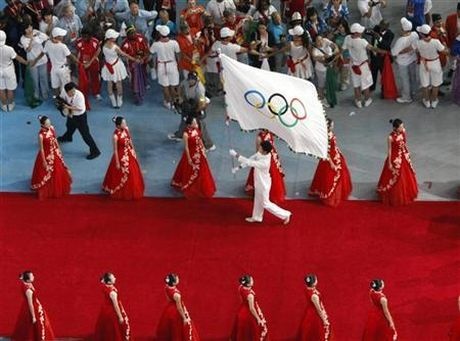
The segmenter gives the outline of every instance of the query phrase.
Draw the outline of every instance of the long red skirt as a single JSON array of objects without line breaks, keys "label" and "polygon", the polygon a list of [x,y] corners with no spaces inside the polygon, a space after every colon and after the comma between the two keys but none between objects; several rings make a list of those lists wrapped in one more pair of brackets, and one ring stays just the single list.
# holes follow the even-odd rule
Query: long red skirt
[{"label": "long red skirt", "polygon": [[303,319],[299,328],[298,335],[296,341],[323,341],[330,340],[328,337],[326,340],[326,332],[325,328],[321,319],[316,312],[311,309],[307,308]]},{"label": "long red skirt", "polygon": [[54,333],[51,326],[49,319],[45,311],[43,309],[43,321],[40,321],[40,315],[38,310],[34,303],[34,305],[37,322],[33,325],[28,305],[25,301],[21,307],[15,327],[12,335],[10,340],[17,341],[41,341],[44,334],[46,341],[53,340],[55,339]]},{"label": "long red skirt", "polygon": [[345,160],[343,156],[341,156],[341,169],[338,171],[334,171],[327,160],[320,160],[313,178],[309,193],[309,195],[318,196],[325,205],[333,207],[337,207],[342,200],[347,200],[352,191],[351,177]]},{"label": "long red skirt", "polygon": [[181,190],[186,198],[209,198],[213,196],[216,190],[215,183],[206,158],[202,155],[201,158],[201,162],[197,165],[198,169],[194,169],[188,162],[186,154],[184,152],[174,174],[171,185]]},{"label": "long red skirt", "polygon": [[[402,157],[402,160],[399,177],[394,185],[388,191],[379,191],[380,197],[383,203],[392,206],[406,205],[413,202],[417,198],[418,192],[417,182],[415,174],[406,159]],[[378,185],[378,187],[382,187],[389,182],[393,175],[388,166],[388,159],[386,159]]]},{"label": "long red skirt", "polygon": [[267,333],[263,339],[262,337],[263,331],[263,327],[259,326],[256,320],[246,305],[242,304],[235,319],[232,331],[231,337],[231,341],[258,341],[262,340],[267,341],[270,339]]},{"label": "long red skirt", "polygon": [[175,302],[170,302],[166,307],[163,312],[160,319],[157,329],[156,341],[199,341],[200,339],[195,326],[194,326],[193,322],[190,324],[184,324],[182,318],[177,309]]},{"label": "long red skirt", "polygon": [[34,190],[37,192],[39,199],[54,198],[59,198],[67,195],[70,193],[72,180],[68,170],[59,157],[55,156],[54,161],[53,170],[49,179],[45,183],[44,180],[47,175],[47,170],[43,166],[43,160],[39,152],[38,154],[35,163],[33,171],[31,183],[34,185],[44,182],[42,186]]},{"label": "long red skirt", "polygon": [[394,332],[389,326],[387,321],[381,312],[373,312],[369,314],[368,320],[363,334],[362,341],[393,341]]},{"label": "long red skirt", "polygon": [[121,324],[120,324],[116,315],[113,308],[109,306],[104,306],[101,310],[100,314],[97,321],[94,336],[94,341],[105,341],[109,340],[114,341],[126,341],[126,335],[130,333],[129,326],[126,322],[126,320]]},{"label": "long red skirt", "polygon": [[136,158],[129,154],[129,158],[128,173],[125,173],[122,168],[118,169],[117,170],[115,157],[113,156],[109,165],[103,184],[103,190],[110,194],[111,198],[121,200],[135,200],[143,198],[145,186],[142,173],[138,162]]}]

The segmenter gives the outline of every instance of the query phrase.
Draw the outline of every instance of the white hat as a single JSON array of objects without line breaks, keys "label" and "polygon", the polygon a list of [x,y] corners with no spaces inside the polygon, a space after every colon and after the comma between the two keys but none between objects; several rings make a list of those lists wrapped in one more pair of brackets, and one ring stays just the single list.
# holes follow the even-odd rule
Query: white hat
[{"label": "white hat", "polygon": [[402,28],[403,31],[411,31],[413,26],[411,22],[407,19],[404,16],[400,21]]},{"label": "white hat", "polygon": [[113,29],[108,29],[105,33],[105,39],[117,39],[119,36],[121,34]]},{"label": "white hat", "polygon": [[159,25],[157,26],[156,27],[156,31],[158,31],[159,32],[161,36],[167,37],[170,33],[170,30],[168,26],[164,25]]},{"label": "white hat", "polygon": [[365,27],[364,27],[358,23],[355,23],[351,25],[350,30],[351,33],[363,33],[365,29]]},{"label": "white hat", "polygon": [[305,31],[304,30],[300,25],[298,25],[293,28],[288,30],[288,33],[292,36],[299,36],[303,35]]},{"label": "white hat", "polygon": [[431,31],[431,27],[429,25],[425,24],[416,28],[417,32],[419,32],[423,34],[428,35]]},{"label": "white hat", "polygon": [[52,31],[52,37],[54,37],[52,38],[61,36],[63,37],[67,35],[67,31],[63,29],[58,27],[54,27]]},{"label": "white hat", "polygon": [[6,42],[6,33],[2,30],[0,30],[0,46],[4,46]]},{"label": "white hat", "polygon": [[227,27],[223,27],[220,31],[220,37],[223,39],[229,37],[233,37],[235,31],[234,31]]},{"label": "white hat", "polygon": [[295,12],[292,14],[291,21],[302,20],[302,17],[300,13],[299,12]]}]

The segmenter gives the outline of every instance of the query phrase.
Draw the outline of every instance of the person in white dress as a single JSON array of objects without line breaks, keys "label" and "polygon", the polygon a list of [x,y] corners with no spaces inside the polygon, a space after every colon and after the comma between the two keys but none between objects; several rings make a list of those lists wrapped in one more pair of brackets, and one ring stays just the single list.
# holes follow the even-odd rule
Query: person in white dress
[{"label": "person in white dress", "polygon": [[395,100],[399,103],[411,103],[417,90],[416,67],[417,56],[412,46],[419,38],[417,33],[412,31],[413,24],[407,19],[404,17],[400,19],[402,32],[400,36],[396,41],[391,50],[392,54],[395,58],[398,69],[397,75],[399,75],[400,83],[400,96]]},{"label": "person in white dress", "polygon": [[[113,108],[120,108],[123,103],[123,89],[122,82],[128,75],[126,68],[123,62],[120,58],[120,55],[134,62],[138,62],[139,61],[135,58],[122,51],[116,43],[116,41],[120,34],[116,31],[112,29],[108,29],[105,34],[106,41],[102,49],[105,61],[101,73],[102,79],[107,82],[107,90]],[[116,90],[116,97],[113,91],[113,87],[114,83]]]},{"label": "person in white dress", "polygon": [[292,40],[284,49],[288,51],[289,55],[287,63],[288,69],[288,74],[292,76],[308,80],[313,76],[313,68],[309,50],[310,50],[310,43],[309,38],[305,36],[305,31],[299,24],[287,32],[292,36]]},{"label": "person in white dress", "polygon": [[318,95],[319,98],[322,102],[325,107],[329,107],[329,104],[325,98],[325,92],[326,78],[327,68],[339,51],[337,45],[328,39],[320,35],[316,35],[315,44],[312,50],[312,57],[315,62],[315,66],[314,67],[317,81]]},{"label": "person in white dress", "polygon": [[262,141],[259,147],[257,153],[248,158],[240,155],[233,149],[229,150],[230,155],[236,158],[241,165],[231,170],[234,174],[240,168],[254,167],[254,187],[255,189],[253,211],[251,217],[246,218],[246,221],[250,223],[261,223],[263,220],[264,209],[268,211],[283,221],[283,225],[287,225],[290,221],[292,214],[291,212],[280,207],[270,201],[269,196],[271,185],[270,167],[271,161],[271,151],[273,147],[269,141]]},{"label": "person in white dress", "polygon": [[49,94],[48,73],[47,67],[48,59],[44,52],[43,44],[49,39],[48,35],[40,31],[33,28],[31,24],[28,24],[24,29],[24,33],[20,39],[20,43],[22,47],[26,52],[28,60],[30,64],[30,71],[34,84],[34,98],[46,100]]},{"label": "person in white dress", "polygon": [[431,27],[426,24],[421,26],[417,27],[417,32],[420,32],[421,38],[413,44],[413,47],[419,56],[420,61],[419,70],[420,81],[423,94],[422,102],[426,108],[436,108],[439,102],[438,96],[439,92],[439,88],[443,82],[443,72],[439,56],[440,52],[446,54],[450,51],[437,39],[430,37]]},{"label": "person in white dress", "polygon": [[13,111],[15,106],[14,97],[14,91],[17,87],[17,82],[16,75],[14,67],[14,60],[16,60],[23,64],[27,65],[29,63],[16,53],[14,49],[10,46],[6,45],[6,33],[0,29],[0,91],[1,109],[6,112],[7,111]]},{"label": "person in white dress", "polygon": [[351,34],[345,37],[342,49],[349,50],[352,67],[351,77],[354,89],[355,104],[358,108],[362,108],[363,104],[362,99],[362,93],[364,93],[364,106],[367,107],[372,104],[372,99],[370,95],[370,87],[372,86],[373,82],[372,74],[369,67],[368,49],[376,53],[387,53],[385,51],[370,45],[366,39],[362,38],[362,34],[366,28],[355,22],[350,29]]},{"label": "person in white dress", "polygon": [[156,28],[160,35],[160,39],[152,44],[150,48],[150,53],[156,56],[157,73],[158,83],[163,87],[164,105],[167,109],[173,109],[173,103],[178,99],[179,73],[177,60],[178,61],[180,52],[180,48],[177,41],[169,38],[170,30],[168,26],[164,25],[158,25]]}]

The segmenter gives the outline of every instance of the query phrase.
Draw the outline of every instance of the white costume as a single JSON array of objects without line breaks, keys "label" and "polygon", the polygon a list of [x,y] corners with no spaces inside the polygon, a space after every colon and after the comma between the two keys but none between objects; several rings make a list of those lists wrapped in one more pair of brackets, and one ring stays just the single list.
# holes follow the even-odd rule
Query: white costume
[{"label": "white costume", "polygon": [[[345,39],[342,48],[344,50],[349,50],[352,67],[351,77],[354,88],[361,88],[362,91],[372,86],[373,80],[368,61],[367,47],[369,44],[366,39],[360,38],[354,38],[350,35],[345,37]],[[354,69],[358,69],[361,74],[357,74]]]},{"label": "white costume", "polygon": [[150,48],[150,54],[157,54],[157,75],[159,84],[164,87],[175,86],[179,86],[179,74],[176,56],[176,54],[180,53],[180,49],[179,45],[176,40],[171,39],[167,41],[157,41],[152,44]]},{"label": "white costume", "polygon": [[444,45],[437,39],[432,38],[428,41],[421,39],[415,42],[413,46],[420,54],[420,64],[419,68],[420,82],[422,87],[427,87],[432,86],[436,87],[440,86],[443,82],[443,73],[442,68],[439,57],[439,52],[445,49]]},{"label": "white costume", "polygon": [[307,48],[302,45],[296,46],[294,42],[290,42],[289,54],[292,59],[292,61],[295,65],[295,72],[292,72],[290,68],[288,68],[288,74],[295,77],[305,79],[310,79],[313,74],[313,69],[311,60],[309,56]]},{"label": "white costume", "polygon": [[264,210],[265,209],[280,219],[285,220],[291,216],[291,212],[281,208],[269,200],[269,195],[271,187],[271,177],[269,172],[271,161],[271,153],[264,155],[258,152],[249,158],[244,157],[240,155],[237,160],[241,163],[241,167],[254,167],[254,189],[255,187],[254,203],[252,217],[256,222],[262,222]]},{"label": "white costume", "polygon": [[220,62],[219,52],[237,61],[237,56],[241,51],[241,46],[230,42],[226,43],[225,44],[218,40],[212,45],[211,50],[211,57],[208,57],[206,61],[206,68],[207,72],[214,73],[219,73],[218,64],[222,65],[221,60]]},{"label": "white costume", "polygon": [[6,36],[5,34],[5,39],[0,40],[0,90],[15,90],[17,86],[17,83],[13,60],[17,57],[15,50],[11,47],[5,44]]},{"label": "white costume", "polygon": [[[380,23],[383,18],[381,11],[381,5],[378,0],[358,0],[357,5],[361,15],[361,23],[364,27],[368,28],[372,28]],[[371,16],[369,17],[363,16],[371,10]],[[371,1],[375,5],[370,6]]]},{"label": "white costume", "polygon": [[[105,62],[101,72],[101,76],[104,81],[108,81],[117,82],[121,81],[127,77],[127,71],[125,66],[123,62],[120,58],[116,49],[119,47],[116,45],[114,45],[110,48],[103,46],[102,51],[104,55]],[[112,74],[106,64],[110,64],[113,70]]]}]

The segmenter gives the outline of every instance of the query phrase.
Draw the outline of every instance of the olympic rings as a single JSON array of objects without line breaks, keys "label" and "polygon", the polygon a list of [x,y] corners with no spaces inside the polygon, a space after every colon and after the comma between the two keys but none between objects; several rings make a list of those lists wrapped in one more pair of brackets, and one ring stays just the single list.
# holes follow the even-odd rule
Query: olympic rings
[{"label": "olympic rings", "polygon": [[[288,128],[291,128],[297,125],[299,121],[307,119],[307,110],[303,102],[298,98],[292,98],[289,103],[286,97],[279,93],[274,93],[266,100],[265,96],[260,92],[256,90],[248,90],[244,95],[245,101],[263,115],[271,119],[278,117],[281,124]],[[291,123],[283,116],[289,111],[295,120]],[[271,114],[270,116],[263,110],[266,106]],[[256,99],[253,99],[255,95]]]}]

